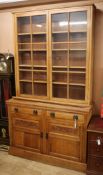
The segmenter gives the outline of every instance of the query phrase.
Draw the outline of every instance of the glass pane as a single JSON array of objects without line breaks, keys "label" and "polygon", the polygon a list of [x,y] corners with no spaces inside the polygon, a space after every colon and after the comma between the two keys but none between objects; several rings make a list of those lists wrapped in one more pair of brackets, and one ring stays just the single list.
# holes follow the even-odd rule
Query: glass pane
[{"label": "glass pane", "polygon": [[30,17],[18,17],[17,20],[17,32],[20,33],[30,33]]},{"label": "glass pane", "polygon": [[76,86],[70,85],[69,88],[69,98],[71,99],[84,100],[85,98],[85,87],[81,86]]},{"label": "glass pane", "polygon": [[19,65],[31,65],[31,52],[29,51],[24,51],[26,52],[20,51],[19,52]]},{"label": "glass pane", "polygon": [[30,43],[31,41],[31,36],[29,35],[18,35],[18,43]]},{"label": "glass pane", "polygon": [[86,67],[86,51],[85,50],[79,51],[81,50],[77,50],[73,51],[75,50],[70,50],[69,55],[69,63],[70,67],[74,66],[81,67]]},{"label": "glass pane", "polygon": [[47,73],[45,72],[35,72],[33,77],[34,81],[47,81]]},{"label": "glass pane", "polygon": [[54,72],[53,75],[52,80],[54,84],[54,82],[67,83],[67,73],[61,73],[63,72],[57,73],[59,72]]},{"label": "glass pane", "polygon": [[81,41],[86,41],[87,39],[87,33],[85,32],[73,32],[75,33],[71,32],[70,31],[69,36],[70,42]]},{"label": "glass pane", "polygon": [[46,43],[36,43],[34,44],[33,45],[33,50],[38,50],[36,51],[42,50],[43,51],[44,50],[45,52],[46,48]]},{"label": "glass pane", "polygon": [[84,84],[85,86],[85,83],[86,79],[85,74],[81,73],[70,73],[69,76],[69,82],[71,83]]},{"label": "glass pane", "polygon": [[32,42],[35,43],[42,42],[46,42],[46,34],[33,34],[32,37]]},{"label": "glass pane", "polygon": [[83,32],[87,31],[87,11],[82,11],[78,12],[71,12],[70,15],[70,19],[69,23],[70,27],[70,32]]},{"label": "glass pane", "polygon": [[53,33],[52,36],[52,42],[64,42],[68,41],[68,33]]},{"label": "glass pane", "polygon": [[46,15],[39,15],[37,16],[32,16],[32,32],[35,33],[39,33],[46,32]]},{"label": "glass pane", "polygon": [[31,49],[31,44],[18,44],[18,48],[20,52],[20,49],[22,51],[23,50],[28,51],[26,50],[30,51]]},{"label": "glass pane", "polygon": [[52,66],[67,66],[67,62],[68,52],[66,51],[53,51],[52,54]]},{"label": "glass pane", "polygon": [[27,95],[32,94],[32,83],[26,82],[20,82],[20,93],[23,94],[29,94]]},{"label": "glass pane", "polygon": [[76,43],[75,41],[74,43],[70,43],[69,46],[70,50],[74,50],[72,51],[78,50],[76,51],[80,50],[80,51],[84,50],[84,52],[87,48],[86,49],[87,45],[86,42],[78,42]]},{"label": "glass pane", "polygon": [[23,80],[21,81],[25,80],[32,81],[32,72],[27,70],[25,71],[20,71],[20,75],[18,76],[20,76],[20,80]]},{"label": "glass pane", "polygon": [[33,65],[37,65],[46,66],[47,62],[46,64],[47,54],[45,51],[34,51],[33,54]]},{"label": "glass pane", "polygon": [[67,86],[66,85],[54,84],[53,83],[52,90],[53,97],[60,98],[67,98]]},{"label": "glass pane", "polygon": [[68,50],[68,43],[53,43],[52,48],[54,50]]},{"label": "glass pane", "polygon": [[39,96],[47,96],[47,84],[45,83],[34,83],[34,95]]},{"label": "glass pane", "polygon": [[36,34],[32,36],[33,48],[34,51],[35,49],[38,50],[46,50],[46,35],[44,34],[37,34],[36,36]]},{"label": "glass pane", "polygon": [[60,13],[58,14],[53,14],[52,17],[52,32],[66,32],[64,31],[68,32],[68,20],[69,16],[68,18],[68,13]]}]

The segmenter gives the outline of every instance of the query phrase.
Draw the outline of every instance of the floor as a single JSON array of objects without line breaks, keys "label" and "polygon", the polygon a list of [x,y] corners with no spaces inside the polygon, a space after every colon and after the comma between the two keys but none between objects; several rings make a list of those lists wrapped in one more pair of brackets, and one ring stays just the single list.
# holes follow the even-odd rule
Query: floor
[{"label": "floor", "polygon": [[28,160],[21,158],[9,155],[8,156],[8,152],[3,150],[0,150],[0,175],[85,175],[85,173],[77,172],[72,170],[66,169],[59,167],[48,165],[41,163],[29,160]]}]

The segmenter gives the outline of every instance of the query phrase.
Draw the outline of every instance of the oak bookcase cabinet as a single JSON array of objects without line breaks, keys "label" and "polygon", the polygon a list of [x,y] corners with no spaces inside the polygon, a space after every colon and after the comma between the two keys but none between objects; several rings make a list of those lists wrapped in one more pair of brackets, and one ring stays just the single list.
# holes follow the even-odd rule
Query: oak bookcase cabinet
[{"label": "oak bookcase cabinet", "polygon": [[86,167],[86,129],[91,116],[92,70],[92,51],[93,11],[93,7],[89,6],[70,8],[66,4],[64,9],[61,5],[56,6],[56,9],[52,9],[50,4],[47,11],[45,8],[43,12],[43,5],[40,11],[23,12],[14,14],[15,18],[15,31],[16,53],[16,58],[15,62],[16,68],[16,97],[15,97],[8,101],[9,117],[9,123],[11,144],[10,146],[9,153],[31,159],[38,160],[57,165],[70,168],[81,171],[85,171]]}]

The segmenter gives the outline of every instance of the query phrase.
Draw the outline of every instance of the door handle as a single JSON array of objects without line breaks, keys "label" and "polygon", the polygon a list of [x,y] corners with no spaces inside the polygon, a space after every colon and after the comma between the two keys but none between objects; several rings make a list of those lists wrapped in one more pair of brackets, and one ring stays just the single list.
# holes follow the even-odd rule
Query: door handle
[{"label": "door handle", "polygon": [[78,128],[77,127],[78,115],[74,115],[73,117],[74,123],[74,128]]}]

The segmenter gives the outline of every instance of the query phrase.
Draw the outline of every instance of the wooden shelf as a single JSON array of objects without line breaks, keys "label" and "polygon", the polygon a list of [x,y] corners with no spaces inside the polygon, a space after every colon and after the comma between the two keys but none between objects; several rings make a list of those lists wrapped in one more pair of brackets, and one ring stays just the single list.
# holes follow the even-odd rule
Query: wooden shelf
[{"label": "wooden shelf", "polygon": [[67,82],[51,82],[54,84],[63,85],[67,85]]},{"label": "wooden shelf", "polygon": [[27,82],[28,84],[28,82],[32,83],[32,80],[27,80],[23,79],[18,81],[23,82]]},{"label": "wooden shelf", "polygon": [[84,66],[69,66],[69,68],[76,69],[86,69],[86,67]]},{"label": "wooden shelf", "polygon": [[33,70],[33,72],[47,72],[47,70]]},{"label": "wooden shelf", "polygon": [[82,30],[78,31],[71,31],[70,29],[69,33],[87,33],[87,29],[86,31]]},{"label": "wooden shelf", "polygon": [[46,81],[38,81],[40,80],[36,81],[38,80],[33,80],[33,83],[42,83],[46,84],[48,82]]},{"label": "wooden shelf", "polygon": [[66,73],[66,75],[68,71],[52,71],[52,73]]},{"label": "wooden shelf", "polygon": [[23,52],[28,51],[32,52],[31,51],[31,49],[19,49],[17,50],[22,52],[23,50]]},{"label": "wooden shelf", "polygon": [[52,66],[52,68],[69,68],[66,66]]},{"label": "wooden shelf", "polygon": [[[18,43],[18,45],[25,45],[30,44],[31,45],[33,43],[29,42],[30,43],[24,42],[25,43],[21,42],[23,43]],[[20,49],[19,48],[19,50],[20,50]]]},{"label": "wooden shelf", "polygon": [[67,44],[65,43],[70,44],[76,44],[83,43],[87,43],[87,41],[68,41],[58,42],[60,41],[56,42],[53,41],[52,44]]},{"label": "wooden shelf", "polygon": [[34,45],[39,44],[45,44],[45,46],[47,42],[32,42],[32,44],[36,44]]},{"label": "wooden shelf", "polygon": [[32,35],[46,35],[48,33],[44,32],[32,32]]},{"label": "wooden shelf", "polygon": [[19,65],[19,67],[32,67],[32,65],[28,65],[22,64],[23,65]]},{"label": "wooden shelf", "polygon": [[21,71],[32,72],[32,69],[19,69],[19,73]]},{"label": "wooden shelf", "polygon": [[70,49],[52,49],[52,51],[68,51]]},{"label": "wooden shelf", "polygon": [[41,67],[46,68],[48,67],[45,65],[33,65],[33,67],[38,67],[43,68]]},{"label": "wooden shelf", "polygon": [[69,83],[69,85],[74,86],[87,86],[85,84],[79,83]]},{"label": "wooden shelf", "polygon": [[52,31],[52,34],[55,34],[66,33],[68,34],[68,31]]},{"label": "wooden shelf", "polygon": [[70,51],[86,51],[88,49],[71,49],[69,48]]},{"label": "wooden shelf", "polygon": [[31,50],[36,51],[47,51],[47,49],[34,49],[34,48]]},{"label": "wooden shelf", "polygon": [[66,34],[71,33],[87,33],[87,31],[81,30],[79,31],[68,31],[70,32],[66,31],[52,31],[52,34],[59,34],[62,33],[60,34],[64,33],[68,33]]},{"label": "wooden shelf", "polygon": [[24,35],[31,35],[31,33],[18,33],[17,35],[19,36]]},{"label": "wooden shelf", "polygon": [[76,74],[86,74],[86,72],[80,71],[69,71],[69,73]]}]

